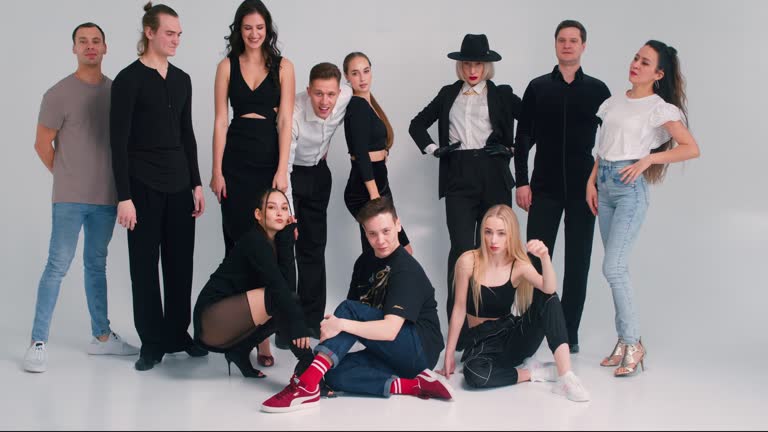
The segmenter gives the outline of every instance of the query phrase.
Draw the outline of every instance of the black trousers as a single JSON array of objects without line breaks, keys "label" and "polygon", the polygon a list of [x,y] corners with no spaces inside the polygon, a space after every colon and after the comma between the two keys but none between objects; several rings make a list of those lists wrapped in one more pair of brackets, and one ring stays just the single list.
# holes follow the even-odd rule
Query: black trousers
[{"label": "black trousers", "polygon": [[[370,196],[364,182],[360,176],[358,169],[353,161],[347,184],[344,193],[344,197],[345,203],[351,215],[356,218],[358,213],[366,203],[370,202]],[[381,197],[387,197],[394,201],[388,181],[388,173],[385,161],[371,162],[375,181]],[[358,224],[360,234],[362,253],[372,252],[372,248],[369,243],[361,224]],[[409,245],[410,241],[401,220],[402,229],[398,234],[399,243],[403,246]]]},{"label": "black trousers", "polygon": [[222,228],[227,255],[239,238],[255,225],[254,210],[260,205],[259,201],[263,193],[271,187],[278,166],[279,152],[277,132],[274,122],[263,119],[237,117],[232,119],[227,131],[226,144],[222,160],[222,170],[226,183],[227,197],[221,200]]},{"label": "black trousers", "polygon": [[465,349],[462,359],[464,363],[463,373],[467,384],[472,387],[483,388],[513,385],[518,382],[518,373],[516,367],[520,365],[526,357],[530,357],[537,351],[545,336],[550,350],[554,353],[557,348],[568,341],[562,310],[557,294],[547,295],[535,288],[532,306],[520,317],[509,315],[494,321],[487,321],[469,330],[468,335],[471,347]]},{"label": "black trousers", "polygon": [[321,160],[316,166],[309,167],[294,165],[291,177],[292,192],[299,235],[295,246],[297,267],[298,267],[297,289],[308,327],[318,329],[324,317],[326,302],[326,281],[325,250],[327,242],[327,210],[331,194],[332,178],[331,173],[325,160]]},{"label": "black trousers", "polygon": [[461,254],[469,250],[479,247],[480,237],[479,232],[482,219],[489,208],[498,204],[512,205],[511,190],[502,179],[502,170],[509,170],[509,164],[499,163],[498,158],[488,157],[483,150],[467,150],[450,153],[451,180],[448,184],[445,200],[446,219],[451,245],[448,258],[447,277],[448,296],[446,306],[448,320],[450,320],[454,302],[453,275],[456,262]]},{"label": "black trousers", "polygon": [[[132,201],[136,209],[137,223],[134,229],[128,231],[129,260],[132,283],[134,322],[141,341],[141,355],[160,359],[165,354],[184,350],[192,345],[192,339],[187,331],[191,320],[191,294],[193,270],[193,256],[195,240],[195,220],[192,216],[194,203],[191,191],[186,189],[176,193],[165,193],[154,190],[132,177],[131,182]],[[161,260],[162,268],[164,303],[161,299],[157,260]]]},{"label": "black trousers", "polygon": [[[554,249],[557,235],[563,213],[565,213],[565,253],[562,304],[570,344],[578,344],[578,331],[585,301],[593,241],[595,218],[589,209],[585,199],[571,200],[556,199],[540,193],[534,193],[527,224],[527,238],[541,240],[549,249],[551,254]],[[538,271],[541,272],[541,264],[539,259],[529,254],[532,262]]]}]

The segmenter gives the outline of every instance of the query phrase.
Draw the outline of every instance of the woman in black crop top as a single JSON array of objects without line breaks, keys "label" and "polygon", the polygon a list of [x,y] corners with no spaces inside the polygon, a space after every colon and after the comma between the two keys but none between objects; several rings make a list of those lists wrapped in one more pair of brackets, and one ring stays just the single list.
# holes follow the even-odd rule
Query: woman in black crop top
[{"label": "woman in black crop top", "polygon": [[292,342],[291,349],[300,360],[311,362],[313,356],[309,347],[308,331],[304,322],[302,309],[295,297],[294,236],[295,225],[284,192],[271,188],[260,198],[260,205],[253,214],[256,224],[250,231],[244,234],[210,278],[200,293],[194,309],[193,319],[196,342],[211,351],[224,352],[228,363],[234,362],[245,377],[262,378],[266,376],[250,364],[249,356],[254,347],[278,330]]},{"label": "woman in black crop top", "polygon": [[[546,246],[540,240],[530,240],[527,245],[528,251],[542,261],[543,276],[532,265],[520,238],[518,221],[511,207],[497,204],[487,211],[481,223],[480,248],[465,252],[457,261],[455,272],[455,303],[450,321],[444,368],[438,372],[449,378],[455,371],[455,352],[461,329],[466,318],[470,329],[468,335],[470,342],[462,357],[464,364],[463,374],[468,385],[479,388],[504,386],[526,381],[556,381],[553,391],[575,401],[589,401],[589,395],[571,369],[570,355],[564,317],[556,291],[557,279]],[[556,365],[539,363],[533,357],[545,336],[555,359]]]},{"label": "woman in black crop top", "polygon": [[[387,175],[386,159],[393,142],[393,131],[386,115],[371,93],[372,74],[370,61],[364,53],[354,52],[346,56],[343,63],[344,73],[353,90],[353,95],[347,107],[344,121],[347,146],[352,161],[350,175],[344,193],[345,203],[352,216],[356,218],[359,211],[368,201],[384,196],[392,198]],[[400,243],[410,254],[414,253],[404,228],[398,234]],[[371,251],[371,247],[360,225],[361,241],[363,252]]]},{"label": "woman in black crop top", "polygon": [[[246,0],[237,8],[230,35],[226,38],[228,55],[218,64],[215,81],[215,121],[214,128],[211,188],[221,205],[223,236],[227,255],[238,240],[254,225],[253,212],[262,193],[272,187],[285,192],[288,186],[288,165],[295,92],[294,70],[291,61],[281,57],[277,45],[277,36],[270,13],[260,0]],[[269,343],[265,341],[260,348],[259,363],[265,366],[273,366]],[[228,99],[232,106],[233,118],[229,123]]]}]

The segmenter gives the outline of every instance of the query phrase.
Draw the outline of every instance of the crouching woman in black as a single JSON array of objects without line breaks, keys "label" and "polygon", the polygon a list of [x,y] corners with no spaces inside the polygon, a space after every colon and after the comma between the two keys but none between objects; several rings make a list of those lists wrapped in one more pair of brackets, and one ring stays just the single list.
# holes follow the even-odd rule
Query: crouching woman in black
[{"label": "crouching woman in black", "polygon": [[[448,377],[455,372],[455,353],[460,331],[466,318],[469,328],[467,336],[469,340],[462,357],[464,364],[463,374],[468,385],[477,388],[488,388],[515,384],[527,381],[556,381],[553,391],[575,401],[588,401],[590,396],[571,369],[567,332],[561,306],[556,291],[556,276],[546,246],[540,240],[530,240],[527,245],[528,252],[541,259],[543,275],[539,274],[530,262],[520,238],[518,220],[508,205],[495,205],[488,210],[481,222],[480,248],[465,252],[457,261],[455,272],[455,303],[450,321],[444,368],[438,372]],[[545,336],[557,364],[542,364],[533,358]]]},{"label": "crouching woman in black", "polygon": [[292,340],[291,349],[299,360],[300,368],[304,359],[312,361],[307,328],[304,322],[302,310],[295,295],[294,232],[295,223],[285,194],[277,189],[270,189],[259,199],[260,207],[253,212],[257,223],[252,229],[241,237],[201,291],[194,310],[195,340],[210,351],[224,353],[229,367],[233,361],[245,377],[262,378],[266,376],[251,365],[250,354],[254,347],[277,331]]}]

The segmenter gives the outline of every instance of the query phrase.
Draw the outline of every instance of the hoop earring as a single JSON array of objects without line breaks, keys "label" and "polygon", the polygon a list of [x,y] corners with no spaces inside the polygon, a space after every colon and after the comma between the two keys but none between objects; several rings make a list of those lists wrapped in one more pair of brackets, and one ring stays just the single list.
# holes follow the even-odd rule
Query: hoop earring
[{"label": "hoop earring", "polygon": [[661,88],[660,87],[659,80],[656,80],[654,83],[654,87],[657,89]]}]

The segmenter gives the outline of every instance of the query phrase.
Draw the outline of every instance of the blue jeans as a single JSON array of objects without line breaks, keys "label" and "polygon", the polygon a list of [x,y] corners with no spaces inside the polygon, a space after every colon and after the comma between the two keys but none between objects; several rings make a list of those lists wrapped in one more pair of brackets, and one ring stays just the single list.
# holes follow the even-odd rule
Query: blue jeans
[{"label": "blue jeans", "polygon": [[107,317],[107,303],[106,262],[109,243],[111,239],[116,218],[116,206],[73,203],[54,203],[52,211],[52,231],[50,240],[48,260],[38,287],[36,310],[32,334],[32,340],[47,342],[52,316],[59,293],[62,280],[69,268],[76,250],[80,229],[84,228],[84,249],[83,254],[85,291],[91,319],[92,333],[94,337],[110,334],[109,321]]},{"label": "blue jeans", "polygon": [[[406,321],[394,341],[379,341],[364,339],[345,332],[323,342],[315,348],[315,353],[322,353],[330,357],[333,363],[332,369],[325,375],[326,382],[333,390],[369,395],[389,397],[391,383],[399,377],[413,378],[429,366],[416,328],[412,322]],[[339,318],[365,322],[385,319],[382,311],[356,301],[346,300],[335,309],[334,315]],[[347,354],[355,342],[360,342],[367,349]]]},{"label": "blue jeans", "polygon": [[643,175],[632,183],[626,184],[622,182],[619,172],[623,167],[633,164],[634,160],[613,162],[600,160],[598,172],[598,221],[605,252],[603,264],[603,273],[611,287],[615,309],[615,323],[619,340],[628,344],[636,344],[640,337],[638,320],[633,301],[633,291],[629,276],[628,259],[631,249],[643,223],[649,203],[648,185]]}]

